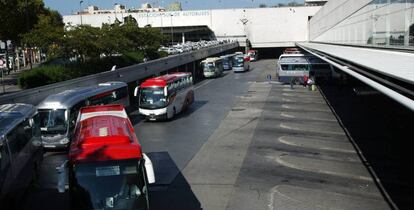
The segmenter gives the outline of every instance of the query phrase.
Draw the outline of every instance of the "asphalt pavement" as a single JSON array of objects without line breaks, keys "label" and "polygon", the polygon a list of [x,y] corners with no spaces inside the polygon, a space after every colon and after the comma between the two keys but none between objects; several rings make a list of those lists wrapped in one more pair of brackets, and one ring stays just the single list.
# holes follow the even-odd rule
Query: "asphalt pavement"
[{"label": "asphalt pavement", "polygon": [[[262,60],[252,63],[251,71],[244,73],[225,72],[221,78],[204,80],[195,86],[195,103],[186,111],[178,115],[174,120],[162,122],[146,122],[139,118],[136,112],[130,116],[143,149],[152,160],[155,168],[156,183],[151,188],[151,209],[390,209],[389,205],[385,200],[372,176],[336,117],[320,92],[297,86],[292,91],[288,85],[282,85],[273,80],[269,82],[266,78],[269,73],[274,76],[277,60]],[[64,154],[46,153],[41,176],[43,177],[37,187],[30,192],[24,202],[24,209],[67,209],[67,194],[59,194],[53,187],[55,183],[55,167],[66,158]]]}]

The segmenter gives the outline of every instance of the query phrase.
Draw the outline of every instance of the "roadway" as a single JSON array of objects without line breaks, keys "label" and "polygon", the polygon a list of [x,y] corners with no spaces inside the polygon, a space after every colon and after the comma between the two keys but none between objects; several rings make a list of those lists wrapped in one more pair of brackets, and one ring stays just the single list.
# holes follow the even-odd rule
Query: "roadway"
[{"label": "roadway", "polygon": [[[268,73],[274,74],[276,60],[263,60],[252,64],[252,70],[246,73],[227,72],[221,78],[204,80],[196,86],[195,96],[196,100],[189,110],[179,115],[173,121],[159,122],[145,122],[140,119],[136,112],[131,114],[131,119],[144,150],[154,162],[157,182],[151,189],[151,208],[156,209],[348,209],[389,209],[366,167],[362,163],[353,146],[319,91],[312,92],[302,87],[297,87],[293,90],[276,82],[268,83],[265,78]],[[64,209],[67,205],[67,194],[58,194],[53,188],[55,182],[54,167],[64,159],[64,155],[57,153],[47,153],[45,159],[40,181],[37,187],[29,192],[22,209]]]}]

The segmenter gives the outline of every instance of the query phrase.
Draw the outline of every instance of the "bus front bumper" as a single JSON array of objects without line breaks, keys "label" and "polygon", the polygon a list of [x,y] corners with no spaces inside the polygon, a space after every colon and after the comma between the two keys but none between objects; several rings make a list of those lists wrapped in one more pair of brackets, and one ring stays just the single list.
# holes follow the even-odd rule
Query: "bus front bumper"
[{"label": "bus front bumper", "polygon": [[205,72],[203,73],[204,77],[208,78],[209,77],[215,77],[216,76],[214,72]]},{"label": "bus front bumper", "polygon": [[244,72],[245,71],[245,67],[234,67],[232,68],[233,72]]},{"label": "bus front bumper", "polygon": [[139,108],[139,113],[144,116],[149,120],[157,120],[166,119],[168,118],[167,113],[167,108],[166,108],[151,110]]}]

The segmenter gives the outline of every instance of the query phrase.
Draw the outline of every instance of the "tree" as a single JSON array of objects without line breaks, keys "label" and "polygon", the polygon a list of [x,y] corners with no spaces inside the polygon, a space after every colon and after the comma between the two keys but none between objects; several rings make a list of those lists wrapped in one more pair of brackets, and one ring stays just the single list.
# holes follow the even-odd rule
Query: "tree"
[{"label": "tree", "polygon": [[98,28],[87,25],[81,25],[79,26],[75,26],[73,27],[65,33],[63,41],[64,49],[67,57],[78,57],[81,61],[85,61],[87,57],[88,58],[97,58],[101,55],[98,41],[100,34],[100,29]]},{"label": "tree", "polygon": [[157,55],[157,51],[162,42],[164,38],[164,37],[159,29],[157,29],[150,27],[146,27],[141,29],[142,31],[140,35],[143,41],[142,42],[141,48],[150,59],[154,59]]},{"label": "tree", "polygon": [[0,39],[5,40],[10,40],[17,44],[20,41],[21,35],[26,33],[31,30],[38,20],[38,14],[41,14],[45,12],[45,8],[42,0],[0,0]]},{"label": "tree", "polygon": [[107,56],[111,56],[113,54],[118,53],[122,53],[126,52],[131,51],[133,44],[131,40],[127,38],[125,33],[123,33],[122,26],[121,28],[120,23],[115,23],[113,24],[103,24],[101,29],[100,30],[100,35],[98,39],[98,44],[101,52]]},{"label": "tree", "polygon": [[35,46],[40,48],[44,52],[48,54],[48,58],[58,57],[61,53],[61,48],[64,35],[64,24],[61,15],[56,11],[46,9],[44,14],[38,14],[38,22],[35,24],[33,29],[29,32],[23,35],[22,36],[22,42],[30,46]]},{"label": "tree", "polygon": [[259,8],[266,8],[268,6],[265,4],[261,4],[260,3]]}]

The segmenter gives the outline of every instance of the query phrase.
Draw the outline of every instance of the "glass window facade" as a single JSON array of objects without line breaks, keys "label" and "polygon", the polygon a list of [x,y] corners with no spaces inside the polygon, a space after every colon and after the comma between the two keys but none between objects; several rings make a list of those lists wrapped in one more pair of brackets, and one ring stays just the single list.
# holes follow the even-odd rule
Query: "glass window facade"
[{"label": "glass window facade", "polygon": [[313,40],[314,41],[343,44],[366,45],[404,48],[407,47],[414,48],[414,0],[374,0],[345,19]]}]

